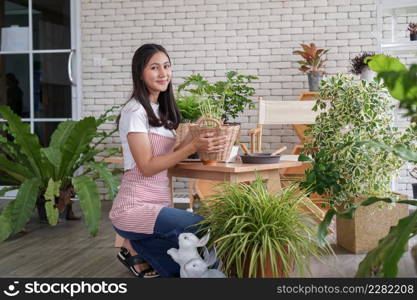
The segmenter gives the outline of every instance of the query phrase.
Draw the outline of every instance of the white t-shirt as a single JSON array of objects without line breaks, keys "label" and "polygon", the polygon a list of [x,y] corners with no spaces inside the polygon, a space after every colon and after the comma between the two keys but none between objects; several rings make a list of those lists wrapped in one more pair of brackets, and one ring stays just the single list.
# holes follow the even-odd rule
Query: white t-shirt
[{"label": "white t-shirt", "polygon": [[[121,111],[121,117],[119,123],[119,133],[123,152],[124,166],[124,170],[132,169],[136,166],[136,162],[135,162],[129,147],[127,139],[127,134],[130,132],[137,132],[154,133],[165,136],[175,138],[175,136],[172,130],[167,129],[163,126],[159,127],[153,127],[149,125],[148,118],[145,110],[143,106],[136,100],[132,99],[125,105]],[[159,104],[150,103],[157,117],[159,117]]]}]

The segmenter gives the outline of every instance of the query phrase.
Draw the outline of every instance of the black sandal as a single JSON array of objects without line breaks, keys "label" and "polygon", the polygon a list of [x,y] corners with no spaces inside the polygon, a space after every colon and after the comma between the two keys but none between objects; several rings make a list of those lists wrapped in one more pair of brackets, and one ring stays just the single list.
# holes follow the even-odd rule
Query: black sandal
[{"label": "black sandal", "polygon": [[[132,256],[129,251],[125,248],[121,246],[121,249],[117,256],[117,257],[121,263],[122,262],[129,270],[135,277],[144,278],[155,278],[160,277],[160,274],[157,272],[151,267],[147,269],[140,272],[137,271],[134,267],[135,265],[140,264],[147,263],[143,258],[138,255]],[[151,275],[149,274],[153,272],[157,274],[155,274]]]}]

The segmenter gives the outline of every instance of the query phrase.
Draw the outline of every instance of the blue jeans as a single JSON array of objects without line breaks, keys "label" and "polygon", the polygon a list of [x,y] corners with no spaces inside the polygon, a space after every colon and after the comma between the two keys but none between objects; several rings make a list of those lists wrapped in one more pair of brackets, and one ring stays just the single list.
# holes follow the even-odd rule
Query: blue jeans
[{"label": "blue jeans", "polygon": [[157,217],[154,228],[154,233],[150,234],[139,233],[123,231],[115,227],[117,233],[124,238],[129,240],[132,246],[138,254],[152,266],[163,277],[179,277],[180,267],[167,253],[167,250],[171,248],[179,248],[178,241],[179,234],[186,232],[196,233],[200,226],[192,226],[203,220],[203,217],[186,211],[169,207],[163,207],[160,211]]}]

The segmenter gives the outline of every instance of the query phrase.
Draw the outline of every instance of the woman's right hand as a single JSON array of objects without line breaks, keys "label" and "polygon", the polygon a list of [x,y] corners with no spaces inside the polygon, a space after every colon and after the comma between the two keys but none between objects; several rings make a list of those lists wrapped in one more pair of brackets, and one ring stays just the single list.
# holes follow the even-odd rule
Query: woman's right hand
[{"label": "woman's right hand", "polygon": [[198,137],[193,139],[193,143],[195,148],[195,152],[220,152],[224,150],[226,146],[227,140],[227,136],[222,136],[214,137],[214,133],[204,133],[206,134],[202,134]]}]

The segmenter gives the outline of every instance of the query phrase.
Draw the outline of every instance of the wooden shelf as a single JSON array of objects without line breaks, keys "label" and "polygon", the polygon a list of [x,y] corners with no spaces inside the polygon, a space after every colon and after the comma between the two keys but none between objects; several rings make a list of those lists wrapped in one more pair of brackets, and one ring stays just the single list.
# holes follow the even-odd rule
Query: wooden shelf
[{"label": "wooden shelf", "polygon": [[382,0],[381,3],[381,9],[388,13],[392,14],[395,9],[406,9],[408,13],[409,12],[417,12],[417,4],[415,0],[394,0],[396,1],[388,0]]},{"label": "wooden shelf", "polygon": [[385,43],[381,44],[381,49],[384,51],[403,52],[405,53],[412,52],[417,52],[417,41],[408,41],[410,42],[398,43]]}]

